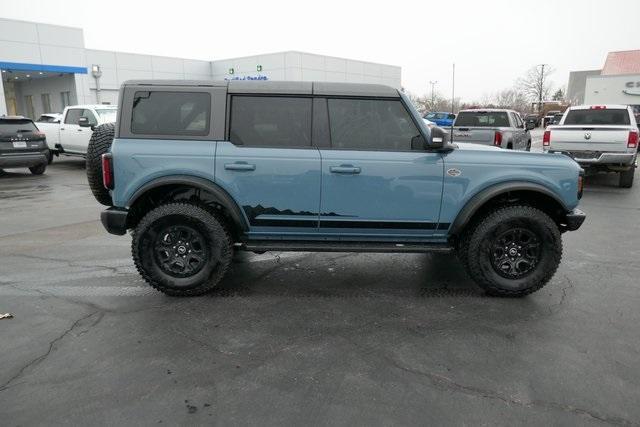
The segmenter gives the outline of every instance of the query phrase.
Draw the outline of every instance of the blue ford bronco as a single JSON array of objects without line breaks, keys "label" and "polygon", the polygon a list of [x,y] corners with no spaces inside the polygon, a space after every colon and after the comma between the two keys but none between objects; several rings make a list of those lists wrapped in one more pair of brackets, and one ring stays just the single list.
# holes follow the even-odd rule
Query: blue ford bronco
[{"label": "blue ford bronco", "polygon": [[441,128],[428,128],[403,92],[382,85],[306,82],[246,82],[154,81],[127,81],[121,88],[117,123],[95,127],[87,155],[87,175],[96,200],[110,207],[100,217],[107,231],[120,236],[131,230],[133,259],[140,274],[151,286],[167,294],[177,296],[201,295],[213,289],[225,275],[234,251],[439,252],[455,252],[471,277],[490,295],[522,296],[540,289],[553,277],[562,256],[561,232],[579,229],[586,216],[576,208],[582,193],[582,172],[578,164],[567,156],[508,151],[481,145],[450,143]]}]

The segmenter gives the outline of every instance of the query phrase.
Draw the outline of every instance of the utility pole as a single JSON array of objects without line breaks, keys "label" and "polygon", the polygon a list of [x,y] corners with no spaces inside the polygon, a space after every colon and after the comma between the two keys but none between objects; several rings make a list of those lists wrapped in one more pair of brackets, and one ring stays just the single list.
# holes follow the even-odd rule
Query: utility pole
[{"label": "utility pole", "polygon": [[549,65],[547,64],[539,64],[541,67],[541,71],[538,88],[538,92],[539,97],[538,102],[538,112],[539,114],[542,110],[542,106],[544,86],[544,70],[546,65]]},{"label": "utility pole", "polygon": [[439,82],[435,81],[429,81],[429,82],[431,86],[431,107],[432,109],[436,107],[434,107],[435,101],[435,96],[434,89],[435,85]]}]

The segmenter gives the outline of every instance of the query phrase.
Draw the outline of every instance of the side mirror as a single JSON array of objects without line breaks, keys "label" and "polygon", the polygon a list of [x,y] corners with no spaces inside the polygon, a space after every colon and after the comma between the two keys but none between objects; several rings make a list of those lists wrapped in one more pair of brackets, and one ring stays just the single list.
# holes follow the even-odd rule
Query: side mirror
[{"label": "side mirror", "polygon": [[89,119],[86,117],[80,117],[78,121],[78,125],[81,127],[90,127]]},{"label": "side mirror", "polygon": [[443,148],[447,142],[447,134],[444,129],[439,127],[435,126],[431,128],[431,141],[427,144],[425,144],[425,148],[436,149]]}]

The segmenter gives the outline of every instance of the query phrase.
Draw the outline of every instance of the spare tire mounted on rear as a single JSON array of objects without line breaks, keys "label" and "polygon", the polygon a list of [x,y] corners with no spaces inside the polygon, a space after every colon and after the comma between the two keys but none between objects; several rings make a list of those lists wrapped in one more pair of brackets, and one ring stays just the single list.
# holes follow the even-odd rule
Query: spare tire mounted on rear
[{"label": "spare tire mounted on rear", "polygon": [[102,163],[101,158],[102,154],[109,152],[114,137],[115,127],[115,123],[108,123],[96,127],[93,132],[87,149],[86,162],[86,171],[89,185],[94,196],[99,203],[108,206],[112,206],[112,199],[108,190],[103,186],[102,169]]}]

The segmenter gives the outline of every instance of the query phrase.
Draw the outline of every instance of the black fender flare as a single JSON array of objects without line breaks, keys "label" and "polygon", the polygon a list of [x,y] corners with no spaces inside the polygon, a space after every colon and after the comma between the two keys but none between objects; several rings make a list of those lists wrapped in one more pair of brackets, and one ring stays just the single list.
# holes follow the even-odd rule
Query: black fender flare
[{"label": "black fender flare", "polygon": [[475,213],[487,202],[497,196],[514,191],[531,191],[540,193],[553,199],[566,211],[570,211],[563,201],[556,193],[544,186],[536,183],[524,181],[510,181],[496,184],[482,190],[473,196],[458,213],[450,229],[450,235],[458,235],[465,227],[469,222]]},{"label": "black fender flare", "polygon": [[137,200],[150,190],[163,186],[170,185],[184,185],[194,187],[212,194],[216,202],[225,208],[230,216],[235,226],[242,232],[248,231],[248,226],[240,208],[234,199],[230,196],[228,192],[214,182],[204,178],[187,175],[172,175],[158,178],[146,183],[136,190],[132,196],[128,199],[127,206],[129,207],[133,206]]}]

